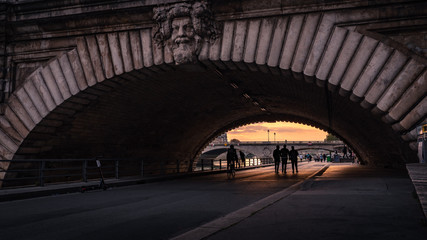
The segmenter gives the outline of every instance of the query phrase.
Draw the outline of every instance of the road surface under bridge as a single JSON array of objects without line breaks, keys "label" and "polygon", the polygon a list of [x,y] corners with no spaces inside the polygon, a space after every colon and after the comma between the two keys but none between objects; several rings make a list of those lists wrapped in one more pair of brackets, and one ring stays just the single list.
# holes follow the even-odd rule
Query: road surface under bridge
[{"label": "road surface under bridge", "polygon": [[374,169],[363,166],[346,164],[302,163],[299,169],[299,174],[274,174],[273,167],[269,167],[244,171],[238,171],[234,180],[227,180],[225,174],[220,174],[118,188],[101,191],[60,195],[0,203],[0,235],[2,239],[44,239],[74,239],[200,239],[204,237],[211,239],[272,239],[284,237],[295,239],[331,238],[336,239],[389,239],[394,236],[403,239],[422,239],[427,233],[419,203],[413,196],[413,186],[405,171],[393,169]]}]

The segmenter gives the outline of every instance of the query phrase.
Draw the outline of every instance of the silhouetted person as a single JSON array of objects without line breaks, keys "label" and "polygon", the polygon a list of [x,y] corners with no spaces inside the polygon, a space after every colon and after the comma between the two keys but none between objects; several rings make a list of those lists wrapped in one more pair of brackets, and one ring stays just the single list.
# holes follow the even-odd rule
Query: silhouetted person
[{"label": "silhouetted person", "polygon": [[349,155],[350,159],[351,157],[352,163],[354,163],[354,159],[352,150],[350,148],[348,149]]},{"label": "silhouetted person", "polygon": [[334,156],[334,162],[340,162],[340,157],[337,151],[335,151]]},{"label": "silhouetted person", "polygon": [[279,149],[279,145],[277,145],[275,150],[273,152],[273,156],[275,163],[275,173],[278,173],[279,169],[280,159],[281,154]]},{"label": "silhouetted person", "polygon": [[235,166],[235,163],[238,158],[237,155],[235,148],[234,150],[234,145],[230,145],[230,147],[227,152],[227,170],[230,170],[230,166],[232,165]]},{"label": "silhouetted person", "polygon": [[325,158],[327,158],[326,154],[323,154],[323,159],[326,163],[327,159]]},{"label": "silhouetted person", "polygon": [[294,171],[295,169],[297,174],[298,173],[297,160],[298,155],[298,151],[294,149],[294,146],[292,146],[290,151],[289,154],[290,159],[291,161],[293,174],[294,173],[296,172]]},{"label": "silhouetted person", "polygon": [[[243,164],[245,167],[245,153],[244,155],[243,151],[239,151],[240,153],[240,157]],[[239,163],[239,169],[240,167],[240,161]]]},{"label": "silhouetted person", "polygon": [[344,144],[343,153],[343,158],[348,158],[347,152],[347,148]]},{"label": "silhouetted person", "polygon": [[281,152],[282,169],[282,173],[286,174],[287,162],[289,154],[289,150],[286,148],[286,144],[284,145],[283,146],[283,147],[280,152]]}]

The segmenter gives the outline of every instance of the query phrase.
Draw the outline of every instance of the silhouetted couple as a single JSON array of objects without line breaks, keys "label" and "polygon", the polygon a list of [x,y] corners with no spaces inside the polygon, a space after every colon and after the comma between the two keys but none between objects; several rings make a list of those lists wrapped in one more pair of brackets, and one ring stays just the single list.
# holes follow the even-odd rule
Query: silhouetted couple
[{"label": "silhouetted couple", "polygon": [[292,165],[292,169],[293,173],[296,171],[298,174],[297,159],[298,153],[294,148],[294,146],[291,147],[291,151],[290,152],[287,148],[285,144],[281,150],[278,144],[273,152],[273,156],[275,163],[275,173],[279,172],[280,163],[280,159],[282,163],[282,173],[286,174],[287,164],[288,156],[291,161]]}]

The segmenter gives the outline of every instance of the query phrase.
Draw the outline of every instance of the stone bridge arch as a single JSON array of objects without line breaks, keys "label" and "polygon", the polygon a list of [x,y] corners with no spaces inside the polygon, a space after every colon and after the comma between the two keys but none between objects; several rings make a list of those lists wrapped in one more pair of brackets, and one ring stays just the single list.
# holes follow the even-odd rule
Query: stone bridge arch
[{"label": "stone bridge arch", "polygon": [[[13,159],[17,157],[78,157],[102,154],[118,157],[139,156],[154,161],[165,161],[174,165],[180,159],[182,169],[188,169],[209,140],[227,130],[250,122],[284,120],[306,123],[335,133],[347,142],[364,161],[381,165],[399,165],[417,160],[413,150],[416,142],[416,125],[426,119],[426,60],[387,40],[381,39],[349,23],[369,16],[340,11],[244,18],[234,20],[217,18],[221,23],[221,36],[212,42],[205,41],[198,56],[198,63],[175,65],[171,51],[154,43],[152,28],[95,34],[75,38],[75,48],[51,60],[28,77],[2,107],[4,113],[0,117],[0,154],[2,159]],[[208,96],[206,101],[203,95],[191,98],[198,91]],[[381,9],[375,9],[374,14],[380,16]],[[227,96],[231,97],[226,101],[220,101]],[[3,163],[3,168],[7,170],[8,164]]]}]

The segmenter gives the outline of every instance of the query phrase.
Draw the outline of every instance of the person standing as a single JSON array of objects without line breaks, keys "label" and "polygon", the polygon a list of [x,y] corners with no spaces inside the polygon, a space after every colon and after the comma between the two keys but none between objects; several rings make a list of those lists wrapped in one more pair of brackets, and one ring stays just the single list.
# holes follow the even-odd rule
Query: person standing
[{"label": "person standing", "polygon": [[298,155],[298,151],[294,149],[294,146],[292,146],[290,152],[289,151],[289,156],[291,161],[292,167],[292,172],[295,173],[294,169],[295,171],[296,169],[296,173],[298,173],[297,160]]},{"label": "person standing", "polygon": [[334,158],[334,162],[340,162],[340,156],[337,151],[335,151]]},{"label": "person standing", "polygon": [[347,147],[348,146],[344,145],[343,150],[343,158],[348,158],[347,151]]},{"label": "person standing", "polygon": [[286,174],[287,164],[288,157],[289,155],[289,151],[286,147],[286,143],[284,146],[283,144],[283,147],[280,152],[281,152],[282,169],[282,173]]},{"label": "person standing", "polygon": [[275,150],[273,152],[273,156],[275,164],[275,173],[278,173],[279,169],[280,160],[280,156],[281,154],[279,148],[280,148],[279,145],[277,145]]},{"label": "person standing", "polygon": [[[240,150],[240,152],[239,150],[240,156],[243,166],[245,166],[245,153],[244,155],[243,151]],[[239,169],[240,167],[240,161],[239,163]]]}]

